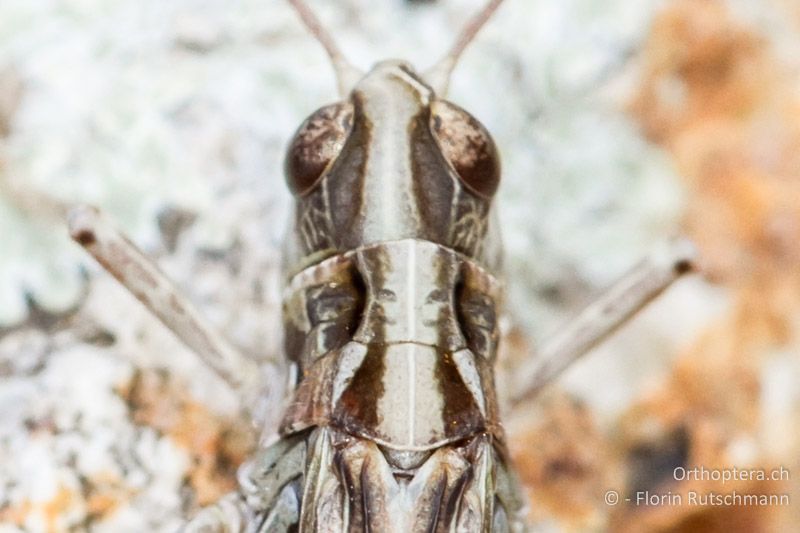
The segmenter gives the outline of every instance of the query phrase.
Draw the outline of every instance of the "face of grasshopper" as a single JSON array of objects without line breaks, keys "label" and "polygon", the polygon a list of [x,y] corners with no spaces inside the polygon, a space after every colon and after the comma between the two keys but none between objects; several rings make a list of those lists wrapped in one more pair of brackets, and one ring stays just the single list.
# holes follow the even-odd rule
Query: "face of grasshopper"
[{"label": "face of grasshopper", "polygon": [[500,179],[500,164],[494,142],[484,127],[466,111],[436,95],[433,90],[408,64],[398,61],[380,62],[357,83],[347,100],[321,108],[302,124],[290,146],[285,165],[287,181],[297,200],[296,233],[298,238],[290,271],[318,258],[376,243],[410,238],[426,240],[452,249],[481,263],[493,265],[495,248],[485,246],[490,224],[489,208]]},{"label": "face of grasshopper", "polygon": [[362,76],[349,64],[302,0],[289,0],[331,57],[343,100],[317,110],[300,126],[289,146],[285,166],[287,182],[295,197],[295,218],[285,254],[287,281],[284,293],[285,353],[297,371],[296,387],[280,428],[281,439],[244,465],[240,475],[241,489],[262,531],[387,531],[518,531],[522,526],[513,478],[507,467],[503,432],[499,423],[493,372],[498,337],[497,314],[501,286],[491,274],[499,265],[499,242],[489,209],[500,180],[500,165],[494,142],[484,127],[469,113],[438,96],[433,87],[443,88],[460,53],[501,0],[492,0],[465,30],[447,57],[423,77],[402,61],[382,61]]},{"label": "face of grasshopper", "polygon": [[[499,183],[499,160],[491,136],[473,116],[453,104],[437,98],[432,88],[406,62],[386,61],[379,63],[356,84],[347,100],[321,108],[302,124],[290,146],[286,162],[287,180],[297,198],[296,234],[301,264],[311,262],[311,283],[290,293],[301,295],[306,306],[288,305],[288,330],[298,334],[290,355],[305,369],[339,349],[342,353],[326,410],[341,426],[394,449],[425,450],[481,431],[493,424],[493,397],[486,398],[491,385],[482,382],[474,355],[479,353],[482,362],[494,359],[496,294],[477,264],[485,261],[491,199]],[[287,423],[296,428],[310,424],[307,413],[289,416]],[[315,267],[327,255],[339,259],[334,269]],[[321,327],[326,332],[311,346],[306,339]]]},{"label": "face of grasshopper", "polygon": [[[286,155],[286,179],[296,198],[296,217],[289,255],[289,278],[284,307],[287,356],[299,367],[300,380],[280,431],[286,439],[310,431],[316,444],[309,462],[319,469],[305,474],[308,483],[338,486],[332,497],[303,498],[301,523],[310,530],[327,530],[321,525],[330,523],[369,530],[408,531],[450,526],[486,531],[496,519],[507,527],[506,515],[517,511],[502,457],[503,437],[498,419],[493,372],[498,335],[499,283],[488,273],[498,265],[499,245],[491,223],[490,204],[499,183],[500,165],[494,142],[484,127],[466,111],[436,95],[432,87],[405,62],[387,61],[379,63],[356,83],[346,100],[319,109],[300,126]],[[356,501],[348,511],[335,502]],[[504,479],[503,488],[492,488],[493,479]]]},{"label": "face of grasshopper", "polygon": [[[284,293],[286,354],[297,371],[295,389],[276,442],[260,448],[238,471],[239,490],[199,513],[182,531],[337,532],[477,531],[491,533],[525,531],[523,511],[508,459],[496,405],[493,370],[498,336],[499,283],[494,279],[498,246],[488,211],[500,177],[496,151],[489,134],[470,114],[436,95],[433,86],[444,88],[460,53],[502,0],[492,0],[465,28],[452,50],[423,77],[402,61],[381,62],[359,80],[303,1],[288,0],[331,57],[341,87],[352,87],[344,101],[320,109],[301,126],[290,147],[286,165],[288,182],[296,197],[297,216],[290,241],[289,274]],[[233,371],[257,374],[253,361],[223,339],[142,252],[104,220],[98,209],[79,205],[69,212],[71,235],[234,389],[247,390],[251,374],[239,379]],[[543,349],[534,367],[522,368],[513,391],[518,399],[535,392],[690,268],[691,253],[678,243],[634,268]]]}]

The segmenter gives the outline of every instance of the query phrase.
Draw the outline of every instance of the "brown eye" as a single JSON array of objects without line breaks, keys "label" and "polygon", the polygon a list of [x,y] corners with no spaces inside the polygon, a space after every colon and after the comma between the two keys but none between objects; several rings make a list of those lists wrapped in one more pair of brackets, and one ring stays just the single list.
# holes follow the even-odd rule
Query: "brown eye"
[{"label": "brown eye", "polygon": [[299,128],[291,143],[285,159],[285,173],[288,186],[294,195],[301,195],[311,190],[329,166],[339,154],[347,137],[352,124],[352,106],[347,103],[337,103],[322,108],[313,113]]},{"label": "brown eye", "polygon": [[483,197],[491,197],[498,187],[500,178],[500,162],[494,142],[485,127],[466,111],[451,103],[444,101],[437,101],[432,104],[432,129],[444,155],[456,171],[464,185],[471,191]]}]

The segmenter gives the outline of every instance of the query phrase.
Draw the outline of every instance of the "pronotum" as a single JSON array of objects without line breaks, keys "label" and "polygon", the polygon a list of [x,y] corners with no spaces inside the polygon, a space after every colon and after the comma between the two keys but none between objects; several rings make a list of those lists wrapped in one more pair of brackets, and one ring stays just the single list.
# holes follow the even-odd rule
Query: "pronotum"
[{"label": "pronotum", "polygon": [[[468,22],[445,57],[425,71],[399,60],[380,61],[364,73],[345,60],[334,40],[301,0],[289,0],[304,24],[324,47],[336,72],[340,100],[320,108],[300,126],[287,150],[285,175],[296,202],[294,220],[286,242],[284,306],[285,355],[296,377],[277,441],[260,448],[239,470],[239,490],[189,520],[185,531],[525,531],[524,509],[506,449],[493,369],[500,337],[498,319],[502,297],[499,234],[492,199],[500,182],[500,160],[491,136],[476,118],[447,99],[447,84],[460,55],[503,0],[492,0]],[[255,365],[211,327],[154,264],[92,207],[80,206],[70,212],[70,234],[233,388],[247,388],[256,372],[233,371]],[[509,396],[512,403],[531,396],[689,269],[691,251],[680,241],[643,260],[550,340],[516,373]]]}]

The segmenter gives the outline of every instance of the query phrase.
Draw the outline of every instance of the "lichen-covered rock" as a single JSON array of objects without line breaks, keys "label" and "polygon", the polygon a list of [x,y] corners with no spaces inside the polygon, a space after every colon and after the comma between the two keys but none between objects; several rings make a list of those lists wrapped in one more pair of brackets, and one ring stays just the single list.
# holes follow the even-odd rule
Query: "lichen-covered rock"
[{"label": "lichen-covered rock", "polygon": [[[245,399],[230,392],[123,290],[68,240],[59,220],[39,196],[99,204],[148,251],[213,322],[246,351],[264,360],[280,358],[280,245],[290,202],[281,174],[284,144],[312,110],[336,98],[332,73],[321,50],[284,3],[248,0],[234,4],[222,0],[38,2],[4,0],[0,6],[0,65],[10,65],[20,83],[0,84],[0,108],[8,110],[3,145],[3,187],[0,193],[0,435],[0,525],[10,531],[172,531],[185,515],[233,486],[233,473],[257,435],[240,413]],[[505,163],[498,204],[508,254],[509,306],[515,321],[529,334],[539,338],[593,291],[623,271],[655,242],[674,234],[686,196],[668,155],[644,139],[623,106],[636,87],[638,62],[629,60],[640,47],[659,1],[581,0],[573,3],[508,1],[467,52],[452,81],[450,98],[483,120],[496,139]],[[431,5],[351,1],[312,3],[351,59],[362,68],[390,55],[405,58],[424,68],[445,51],[480,0],[444,0]],[[581,422],[597,409],[602,415],[596,429],[580,426],[600,442],[603,423],[624,409],[636,393],[624,386],[670,358],[686,330],[666,322],[680,299],[665,304],[604,356],[606,388],[598,387],[596,372],[568,376],[568,386],[589,398]],[[280,414],[280,376],[264,379],[271,393],[260,425],[271,428]],[[652,337],[662,341],[639,366],[628,366]],[[697,286],[689,298],[704,315],[709,294]],[[584,448],[577,447],[570,467],[591,465]],[[22,91],[18,105],[3,105],[13,91]]]}]

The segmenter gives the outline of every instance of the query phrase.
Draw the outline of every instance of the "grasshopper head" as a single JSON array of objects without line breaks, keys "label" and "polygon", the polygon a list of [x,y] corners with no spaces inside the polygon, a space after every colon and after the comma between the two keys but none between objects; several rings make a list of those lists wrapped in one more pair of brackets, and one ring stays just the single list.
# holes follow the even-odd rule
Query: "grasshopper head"
[{"label": "grasshopper head", "polygon": [[488,223],[490,203],[500,180],[499,156],[492,138],[480,122],[463,109],[437,96],[434,91],[410,65],[401,61],[385,61],[377,64],[356,84],[346,100],[318,109],[300,126],[287,152],[285,170],[288,184],[298,201],[298,234],[305,236],[300,248],[305,256],[326,251],[335,253],[374,243],[411,238],[432,241],[477,259],[481,256]]},{"label": "grasshopper head", "polygon": [[447,78],[461,52],[499,2],[495,0],[466,28],[449,54],[432,69],[421,75],[407,62],[392,60],[379,62],[363,75],[347,62],[307,8],[297,0],[289,0],[331,56],[341,89],[347,88],[339,102],[318,109],[300,126],[288,149],[285,165],[286,181],[297,200],[296,225],[292,267],[301,268],[328,256],[376,243],[407,239],[426,240],[449,248],[483,263],[496,264],[497,245],[485,246],[491,225],[489,210],[500,179],[500,161],[495,144],[485,127],[468,112],[445,99]]}]

